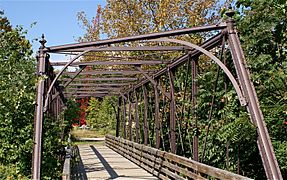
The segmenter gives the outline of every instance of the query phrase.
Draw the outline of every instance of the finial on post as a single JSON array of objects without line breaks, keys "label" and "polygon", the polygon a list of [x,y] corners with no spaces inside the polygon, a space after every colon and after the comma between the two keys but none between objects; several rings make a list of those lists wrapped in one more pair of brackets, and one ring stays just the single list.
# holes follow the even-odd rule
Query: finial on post
[{"label": "finial on post", "polygon": [[235,27],[235,21],[233,17],[234,17],[235,13],[235,12],[232,8],[231,4],[230,4],[227,11],[225,13],[227,17],[228,17],[226,21],[227,25],[228,33],[231,34],[235,33],[234,29],[235,31],[234,25]]},{"label": "finial on post", "polygon": [[38,41],[41,43],[40,49],[44,49],[45,48],[45,44],[47,41],[45,39],[44,33],[43,35],[42,33],[41,40]]},{"label": "finial on post", "polygon": [[234,16],[235,12],[232,8],[231,3],[228,8],[228,9],[225,14],[230,18],[232,18]]}]

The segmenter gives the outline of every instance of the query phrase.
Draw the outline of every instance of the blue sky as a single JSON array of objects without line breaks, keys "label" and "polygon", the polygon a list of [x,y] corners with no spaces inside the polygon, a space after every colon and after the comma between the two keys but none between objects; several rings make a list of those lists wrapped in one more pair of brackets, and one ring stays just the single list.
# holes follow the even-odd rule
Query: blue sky
[{"label": "blue sky", "polygon": [[[42,33],[44,33],[47,41],[47,46],[57,45],[75,42],[77,38],[83,35],[84,31],[78,23],[76,15],[77,15],[77,12],[84,11],[87,15],[90,20],[96,15],[97,5],[105,6],[105,0],[42,0],[44,1],[38,0],[39,1],[33,0],[0,0],[0,9],[4,10],[5,16],[7,16],[13,26],[22,25],[24,29],[28,30],[27,38],[31,41],[36,38],[40,37]],[[38,42],[34,41],[32,44],[34,50],[37,50],[39,46]],[[37,22],[32,28],[30,27],[33,22]]]}]

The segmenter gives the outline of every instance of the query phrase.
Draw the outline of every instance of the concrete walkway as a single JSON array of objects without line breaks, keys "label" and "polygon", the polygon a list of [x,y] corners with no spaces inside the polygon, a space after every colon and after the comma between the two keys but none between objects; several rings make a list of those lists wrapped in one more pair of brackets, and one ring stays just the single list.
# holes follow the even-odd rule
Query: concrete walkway
[{"label": "concrete walkway", "polygon": [[79,165],[72,171],[71,179],[77,179],[106,180],[110,179],[123,180],[153,180],[158,179],[149,173],[127,159],[118,154],[107,147],[102,145],[78,145],[81,158]]}]

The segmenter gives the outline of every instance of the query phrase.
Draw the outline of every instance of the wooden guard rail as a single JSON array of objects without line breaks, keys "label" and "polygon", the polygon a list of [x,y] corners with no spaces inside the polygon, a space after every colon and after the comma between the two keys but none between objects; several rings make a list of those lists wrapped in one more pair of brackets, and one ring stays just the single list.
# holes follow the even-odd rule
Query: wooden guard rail
[{"label": "wooden guard rail", "polygon": [[70,180],[71,170],[71,156],[69,155],[65,157],[64,165],[62,175],[62,180]]},{"label": "wooden guard rail", "polygon": [[105,140],[106,146],[130,160],[132,161],[152,174],[162,179],[174,179],[178,180],[191,179],[208,179],[212,178],[216,179],[233,180],[250,180],[249,178],[236,174],[220,169],[203,164],[187,158],[153,148],[133,142],[127,140],[122,138],[115,137],[107,134]]}]

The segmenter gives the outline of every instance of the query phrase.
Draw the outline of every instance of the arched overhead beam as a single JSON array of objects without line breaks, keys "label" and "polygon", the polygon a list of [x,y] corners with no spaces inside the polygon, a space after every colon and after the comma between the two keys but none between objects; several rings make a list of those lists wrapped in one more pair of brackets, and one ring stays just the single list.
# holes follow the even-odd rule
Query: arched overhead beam
[{"label": "arched overhead beam", "polygon": [[[166,73],[167,73],[168,69],[168,68],[173,69],[185,63],[189,57],[195,57],[201,54],[201,52],[197,50],[194,49],[189,52],[189,54],[186,54],[180,57],[176,60],[172,62],[169,66],[169,67],[162,68],[162,69],[153,74],[153,77],[156,78],[161,76]],[[205,41],[205,42],[200,46],[208,50],[213,48],[220,44],[221,44],[223,33],[219,33],[217,34],[211,38]],[[134,88],[136,89],[140,88],[145,84],[151,81],[147,80],[149,79],[145,79],[143,80],[130,89],[129,88],[128,92],[132,92]]]},{"label": "arched overhead beam", "polygon": [[46,97],[44,106],[43,111],[46,112],[47,110],[48,103],[50,96],[50,94],[54,85],[61,75],[67,68],[67,67],[80,57],[85,54],[93,50],[91,49],[89,49],[81,53],[76,56],[66,64],[65,65],[61,70],[56,76],[52,82],[47,92],[47,96]]},{"label": "arched overhead beam", "polygon": [[236,80],[232,74],[224,64],[215,56],[211,53],[205,49],[199,46],[189,42],[181,40],[176,39],[164,38],[158,38],[160,39],[148,40],[150,41],[165,42],[169,42],[176,43],[188,46],[197,50],[201,52],[213,60],[224,72],[230,80],[238,96],[241,106],[246,106],[247,104],[246,100]]},{"label": "arched overhead beam", "polygon": [[[77,72],[76,71],[73,77],[68,79],[68,81],[64,84],[63,88],[66,88],[79,74],[84,70],[86,66],[82,66]],[[60,94],[59,90],[55,95],[52,96],[51,102]]]}]

